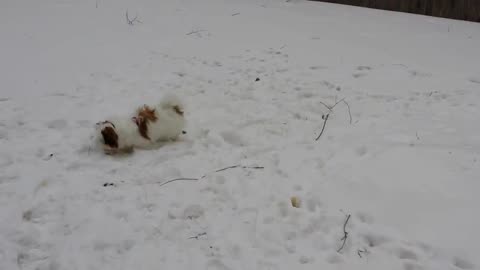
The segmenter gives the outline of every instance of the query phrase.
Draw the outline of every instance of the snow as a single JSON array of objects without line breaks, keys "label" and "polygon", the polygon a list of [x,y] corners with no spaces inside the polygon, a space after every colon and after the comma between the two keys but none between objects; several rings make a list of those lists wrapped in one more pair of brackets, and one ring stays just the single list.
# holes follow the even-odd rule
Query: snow
[{"label": "snow", "polygon": [[[480,219],[477,215],[480,168],[479,162],[480,140],[478,122],[480,94],[479,24],[315,2],[260,0],[71,1],[65,0],[25,1],[5,0],[0,11],[0,60],[0,213],[0,269],[335,269],[478,269]],[[173,91],[182,96],[186,104],[187,133],[179,141],[151,150],[136,150],[132,155],[112,157],[90,147],[94,124],[108,115],[127,113],[140,104],[156,102],[164,93]],[[348,214],[346,246],[341,250],[344,223]],[[127,10],[131,19],[137,16],[139,21],[130,26],[124,18]],[[325,114],[329,114],[323,135],[317,140]],[[181,177],[201,179],[188,181],[164,182]],[[292,196],[300,200],[300,208],[291,207]],[[239,167],[216,172],[233,164]]]}]

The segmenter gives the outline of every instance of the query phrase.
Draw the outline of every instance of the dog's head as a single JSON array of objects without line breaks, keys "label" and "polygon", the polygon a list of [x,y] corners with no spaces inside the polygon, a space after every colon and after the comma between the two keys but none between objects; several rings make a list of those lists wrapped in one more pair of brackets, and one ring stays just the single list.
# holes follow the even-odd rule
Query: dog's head
[{"label": "dog's head", "polygon": [[119,139],[115,126],[112,122],[108,121],[104,121],[96,124],[97,128],[101,135],[101,142],[104,146],[105,149],[117,150],[119,147]]}]

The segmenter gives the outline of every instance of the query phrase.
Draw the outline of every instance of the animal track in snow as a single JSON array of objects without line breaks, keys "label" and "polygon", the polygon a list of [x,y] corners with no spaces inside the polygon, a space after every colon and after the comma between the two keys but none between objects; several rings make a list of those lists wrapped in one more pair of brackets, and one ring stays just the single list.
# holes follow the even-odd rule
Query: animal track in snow
[{"label": "animal track in snow", "polygon": [[354,73],[351,75],[355,78],[359,78],[367,76],[367,73]]},{"label": "animal track in snow", "polygon": [[353,73],[352,76],[357,79],[358,78],[364,77],[367,76],[369,71],[373,69],[369,66],[357,66],[356,68],[357,72]]},{"label": "animal track in snow", "polygon": [[338,264],[343,262],[343,260],[342,256],[337,253],[333,253],[329,255],[328,255],[326,259],[327,262],[331,264]]},{"label": "animal track in snow", "polygon": [[58,120],[54,120],[47,122],[47,127],[51,129],[63,129],[67,127],[68,125],[67,121],[63,119],[56,119]]},{"label": "animal track in snow", "polygon": [[13,164],[14,162],[13,158],[8,155],[7,156],[4,152],[3,154],[0,154],[0,168],[6,167]]},{"label": "animal track in snow", "polygon": [[193,204],[188,206],[184,209],[183,216],[185,219],[197,219],[203,216],[205,211],[202,206],[201,206],[197,204]]},{"label": "animal track in snow", "polygon": [[361,157],[362,156],[364,156],[367,152],[367,147],[365,146],[361,146],[357,148],[356,148],[355,152],[357,155]]},{"label": "animal track in snow", "polygon": [[362,223],[371,224],[374,222],[374,218],[370,215],[366,213],[357,213],[356,216]]},{"label": "animal track in snow", "polygon": [[480,78],[470,78],[469,81],[476,84],[480,84]]},{"label": "animal track in snow", "polygon": [[419,71],[415,70],[409,70],[409,74],[413,77],[421,77],[423,78],[432,76],[432,74]]},{"label": "animal track in snow", "polygon": [[326,66],[310,66],[309,69],[312,70],[317,70],[328,69],[328,67]]},{"label": "animal track in snow", "polygon": [[372,70],[372,67],[368,66],[357,66],[357,68],[356,69],[360,71],[371,70]]},{"label": "animal track in snow", "polygon": [[390,242],[392,240],[388,237],[383,235],[372,233],[368,233],[364,235],[363,234],[364,239],[369,247],[376,247]]},{"label": "animal track in snow", "polygon": [[299,259],[299,263],[302,264],[306,264],[311,263],[315,260],[312,257],[302,256]]},{"label": "animal track in snow", "polygon": [[225,140],[224,141],[232,145],[237,146],[244,146],[245,144],[243,141],[243,140],[239,134],[235,132],[231,131],[222,131],[224,132],[220,132],[221,137]]},{"label": "animal track in snow", "polygon": [[411,250],[404,248],[398,248],[393,252],[397,255],[399,259],[410,260],[414,260],[414,261],[418,260],[418,257],[416,253]]},{"label": "animal track in snow", "polygon": [[408,261],[410,262],[406,262],[402,265],[404,266],[404,270],[421,270],[425,269],[420,264],[415,262],[412,262]]},{"label": "animal track in snow", "polygon": [[464,270],[470,269],[474,269],[474,265],[470,262],[466,260],[461,258],[455,257],[453,261],[453,265],[461,269],[466,269]]}]

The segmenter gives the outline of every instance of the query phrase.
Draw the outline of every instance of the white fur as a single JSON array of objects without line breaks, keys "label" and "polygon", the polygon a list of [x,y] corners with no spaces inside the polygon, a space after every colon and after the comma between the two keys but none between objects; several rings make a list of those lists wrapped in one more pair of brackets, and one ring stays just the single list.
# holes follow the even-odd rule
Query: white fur
[{"label": "white fur", "polygon": [[[185,125],[185,120],[183,116],[175,112],[174,107],[179,107],[183,112],[184,106],[180,99],[174,95],[170,94],[164,96],[160,102],[154,107],[157,118],[156,122],[148,122],[148,133],[150,140],[142,137],[138,130],[138,126],[132,118],[137,115],[133,114],[125,117],[113,117],[106,120],[108,121],[97,124],[96,131],[97,142],[101,145],[106,153],[114,153],[118,151],[130,151],[134,148],[150,148],[160,141],[174,140],[183,132]],[[113,127],[118,136],[118,149],[114,149],[104,143],[103,137],[101,133],[105,127]]]},{"label": "white fur", "polygon": [[183,104],[177,96],[169,94],[163,97],[163,98],[157,106],[155,106],[155,112],[158,119],[154,122],[150,122],[148,125],[149,131],[149,135],[152,141],[160,141],[175,140],[182,132],[185,126],[185,122],[184,117],[175,112],[174,107],[178,107],[183,113],[184,109]]}]

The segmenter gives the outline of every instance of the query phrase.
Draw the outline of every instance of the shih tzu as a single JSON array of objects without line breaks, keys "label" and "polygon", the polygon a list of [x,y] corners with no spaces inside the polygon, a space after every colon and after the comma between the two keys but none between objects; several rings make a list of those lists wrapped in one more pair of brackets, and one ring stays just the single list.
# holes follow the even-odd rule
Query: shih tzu
[{"label": "shih tzu", "polygon": [[175,140],[181,133],[185,134],[184,127],[185,127],[184,110],[183,104],[177,96],[170,94],[165,96],[157,105],[152,107],[145,105],[140,107],[131,115],[127,117],[113,117],[96,124],[97,143],[99,143],[107,154],[113,154],[121,152],[131,152],[135,148],[148,148],[154,146],[157,142],[162,141]]}]

